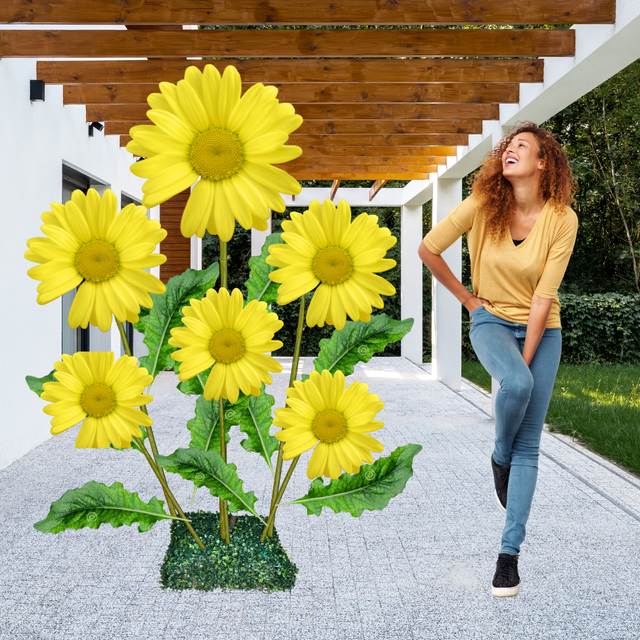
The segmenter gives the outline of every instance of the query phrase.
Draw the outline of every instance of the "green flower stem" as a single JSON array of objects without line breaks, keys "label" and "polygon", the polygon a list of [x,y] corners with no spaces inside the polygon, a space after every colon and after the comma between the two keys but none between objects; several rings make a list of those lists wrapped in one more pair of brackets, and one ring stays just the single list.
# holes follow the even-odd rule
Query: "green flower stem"
[{"label": "green flower stem", "polygon": [[228,264],[227,243],[220,240],[219,254],[220,276],[220,286],[228,290]]},{"label": "green flower stem", "polygon": [[[220,499],[219,503],[220,519],[220,534],[222,539],[228,544],[230,544],[229,519],[227,509],[227,501]],[[219,403],[219,417],[220,439],[220,453],[225,463],[227,458],[226,451],[226,438],[224,418],[224,411],[223,398],[220,396]]]},{"label": "green flower stem", "polygon": [[142,451],[163,488],[167,501],[167,505],[171,514],[175,517],[176,512],[185,523],[189,531],[201,549],[205,548],[201,540],[193,528],[191,524],[180,507],[175,497],[170,490],[166,481],[161,473],[162,469],[151,456],[146,448],[142,440],[134,436],[134,439]]},{"label": "green flower stem", "polygon": [[[155,463],[155,458],[158,454],[158,451],[152,429],[149,425],[146,429],[153,455],[153,457],[150,456],[142,440],[136,439],[136,441],[140,447],[161,484],[165,497],[166,503],[171,515],[174,516],[178,513],[182,513],[182,510],[170,490],[164,473],[164,469]],[[132,351],[128,339],[124,330],[123,323],[116,319],[116,321],[125,353],[132,358]],[[198,544],[204,547],[194,530],[190,529]],[[146,405],[143,405],[139,408],[148,416],[148,411]],[[188,527],[192,527],[189,523]]]},{"label": "green flower stem", "polygon": [[[220,240],[219,246],[220,283],[220,287],[228,290],[228,265],[227,242]],[[230,544],[229,524],[227,505],[227,501],[219,498],[220,534],[222,539],[228,544]],[[224,418],[223,397],[219,398],[219,408],[220,416],[219,420],[220,428],[220,453],[224,461],[227,462],[226,447],[226,437],[224,423]]]},{"label": "green flower stem", "polygon": [[273,528],[276,512],[280,502],[295,468],[298,462],[300,456],[298,456],[293,459],[283,482],[281,486],[275,501],[276,505],[271,511],[266,525],[263,530],[260,540],[263,543],[267,534],[271,537],[273,534]]},{"label": "green flower stem", "polygon": [[[296,380],[301,348],[301,342],[304,325],[304,315],[306,299],[306,295],[304,293],[300,298],[299,314],[296,334],[296,338],[289,383],[289,388],[293,386],[294,381]],[[275,519],[275,512],[277,508],[278,501],[277,496],[279,492],[281,475],[283,460],[283,448],[284,444],[281,440],[279,447],[272,494],[269,516],[269,520],[271,524],[269,528],[269,536],[273,536],[273,523]]]}]

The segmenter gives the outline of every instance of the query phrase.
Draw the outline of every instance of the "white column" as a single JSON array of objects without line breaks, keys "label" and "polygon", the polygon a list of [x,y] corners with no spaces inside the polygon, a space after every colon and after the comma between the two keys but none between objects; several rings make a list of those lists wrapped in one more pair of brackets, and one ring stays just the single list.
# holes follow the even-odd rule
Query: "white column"
[{"label": "white column", "polygon": [[270,216],[268,222],[268,228],[264,231],[260,231],[253,228],[251,230],[251,256],[259,256],[267,236],[271,235],[272,220],[272,216]]},{"label": "white column", "polygon": [[202,239],[195,235],[190,238],[190,268],[196,270],[202,270]]},{"label": "white column", "polygon": [[401,275],[400,279],[401,311],[401,319],[414,318],[414,323],[412,329],[401,341],[401,355],[415,363],[419,364],[423,363],[423,325],[422,316],[423,312],[422,263],[417,253],[420,241],[423,237],[422,220],[422,205],[403,205],[401,209]]},{"label": "white column", "polygon": [[[454,390],[459,390],[461,386],[461,306],[457,299],[442,285],[432,278],[432,371],[436,378]],[[462,200],[462,179],[442,179],[438,178],[434,182],[432,217],[433,226],[445,218]],[[441,255],[455,276],[460,280],[462,270],[461,239],[459,239]]]}]

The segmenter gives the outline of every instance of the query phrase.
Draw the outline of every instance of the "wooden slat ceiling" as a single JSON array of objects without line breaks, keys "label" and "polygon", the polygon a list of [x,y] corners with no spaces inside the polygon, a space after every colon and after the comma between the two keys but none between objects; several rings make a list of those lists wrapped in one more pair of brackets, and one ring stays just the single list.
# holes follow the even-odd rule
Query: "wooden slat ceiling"
[{"label": "wooden slat ceiling", "polygon": [[[282,166],[298,179],[363,180],[425,179],[468,141],[469,134],[481,133],[483,120],[498,119],[500,103],[517,103],[520,83],[544,81],[543,56],[573,56],[576,36],[572,29],[499,28],[495,25],[557,25],[615,22],[615,0],[441,0],[396,0],[389,2],[362,0],[320,0],[312,3],[295,0],[197,0],[82,0],[1,0],[0,23],[26,22],[51,26],[51,30],[0,31],[0,57],[79,58],[83,61],[38,61],[37,77],[50,84],[62,84],[64,104],[85,104],[87,122],[106,122],[105,135],[119,135],[121,146],[126,145],[130,126],[148,123],[146,98],[163,81],[178,82],[188,65],[214,64],[221,72],[230,64],[240,70],[245,88],[259,81],[277,86],[279,99],[292,103],[305,121],[289,140],[303,148],[303,157]],[[181,29],[182,25],[300,25],[301,29]],[[92,30],[55,30],[61,24],[92,25]],[[318,26],[370,25],[361,29],[323,29]],[[127,30],[101,30],[95,25],[127,25]],[[472,25],[476,28],[441,28],[449,25]],[[200,56],[217,58],[213,60],[185,60]],[[440,28],[406,28],[409,24]],[[379,29],[375,25],[396,25]]]}]

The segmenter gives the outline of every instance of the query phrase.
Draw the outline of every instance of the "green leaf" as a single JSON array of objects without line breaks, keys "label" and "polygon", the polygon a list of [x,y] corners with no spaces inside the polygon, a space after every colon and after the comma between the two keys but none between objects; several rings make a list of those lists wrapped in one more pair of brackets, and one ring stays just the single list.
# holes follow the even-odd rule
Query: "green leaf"
[{"label": "green leaf", "polygon": [[385,314],[373,315],[370,322],[354,321],[347,321],[344,328],[339,331],[334,331],[331,338],[320,340],[320,353],[314,362],[315,370],[321,372],[326,369],[332,374],[339,370],[343,372],[345,376],[352,374],[355,366],[359,361],[368,362],[375,353],[381,351],[390,343],[398,341],[410,331],[413,325],[413,318],[400,321],[392,319]]},{"label": "green leaf", "polygon": [[[136,450],[143,453],[142,448],[138,445],[134,439],[132,439],[130,448],[123,448],[115,447],[111,442],[110,448],[120,451],[124,451],[132,449]],[[147,429],[143,426],[138,427],[141,429],[142,435],[140,439],[144,445],[144,441],[148,438]]]},{"label": "green leaf", "polygon": [[96,529],[103,523],[109,523],[115,528],[125,525],[131,526],[134,522],[139,523],[138,532],[148,531],[160,519],[174,519],[163,510],[163,502],[154,497],[148,504],[143,502],[136,493],[131,493],[123,488],[122,483],[116,482],[110,487],[94,481],[90,481],[80,488],[67,491],[61,498],[52,503],[48,517],[33,526],[38,530],[45,533],[58,533],[67,529],[80,529],[86,527]]},{"label": "green leaf", "polygon": [[[214,450],[220,452],[219,403],[214,400],[208,401],[201,395],[196,402],[195,417],[187,423],[187,428],[191,431],[192,437],[189,448],[197,448],[206,451]],[[226,403],[223,407],[225,412],[225,439],[228,444],[230,439],[229,432],[229,426],[240,424],[241,416],[246,409],[250,398],[241,393],[238,400],[235,404]]]},{"label": "green leaf", "polygon": [[47,382],[56,381],[54,375],[55,369],[48,374],[40,378],[37,378],[33,376],[26,376],[25,379],[30,389],[35,392],[39,396],[41,396],[43,392],[43,384]]},{"label": "green leaf", "polygon": [[191,379],[180,382],[177,386],[178,390],[187,395],[204,395],[204,387],[212,368],[211,366],[210,368],[198,374]]},{"label": "green leaf", "polygon": [[268,276],[270,272],[277,268],[266,264],[266,258],[269,256],[268,247],[273,244],[284,244],[280,233],[273,233],[267,237],[263,246],[260,256],[255,256],[249,259],[249,265],[251,270],[249,279],[245,283],[247,290],[247,302],[254,300],[260,300],[269,304],[277,301],[278,296],[277,291],[280,285],[270,280]]},{"label": "green leaf", "polygon": [[412,464],[414,456],[423,448],[419,445],[409,444],[395,450],[390,456],[378,459],[371,465],[363,465],[358,474],[352,475],[344,473],[337,479],[332,480],[325,486],[320,478],[316,478],[310,486],[308,494],[287,504],[301,504],[305,506],[308,515],[312,514],[319,515],[323,507],[331,508],[335,513],[348,512],[357,518],[365,510],[380,510],[386,507],[390,499],[402,492],[408,480],[413,474]]},{"label": "green leaf", "polygon": [[259,518],[253,506],[257,499],[252,491],[248,493],[244,493],[235,465],[225,463],[218,451],[212,450],[207,452],[194,448],[188,449],[179,449],[169,456],[156,456],[157,463],[171,473],[176,473],[193,482],[197,487],[206,486],[212,495],[229,501],[229,507],[231,511],[240,511],[245,510]]},{"label": "green leaf", "polygon": [[140,365],[145,368],[155,378],[160,371],[172,368],[177,364],[169,355],[176,349],[168,344],[171,329],[181,326],[182,308],[188,304],[191,299],[195,298],[199,300],[203,298],[207,291],[215,285],[219,274],[219,267],[217,262],[202,272],[190,269],[179,275],[170,278],[167,283],[165,294],[150,294],[153,301],[153,306],[147,315],[141,317],[133,327],[145,335],[144,342],[147,346],[149,351],[148,355],[140,358]]},{"label": "green leaf", "polygon": [[265,387],[263,383],[261,396],[250,396],[246,411],[241,415],[240,430],[249,436],[240,443],[246,451],[258,453],[264,458],[273,474],[271,459],[273,453],[279,449],[279,441],[268,433],[272,423],[272,414],[271,409],[276,400],[264,391]]}]

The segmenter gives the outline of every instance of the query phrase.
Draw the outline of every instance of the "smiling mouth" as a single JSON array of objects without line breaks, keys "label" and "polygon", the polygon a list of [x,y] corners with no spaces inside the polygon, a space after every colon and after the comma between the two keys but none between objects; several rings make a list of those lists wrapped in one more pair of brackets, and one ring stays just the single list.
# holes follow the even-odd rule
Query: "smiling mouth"
[{"label": "smiling mouth", "polygon": [[510,157],[511,158],[507,158],[505,162],[505,165],[514,165],[518,163],[517,159]]}]

